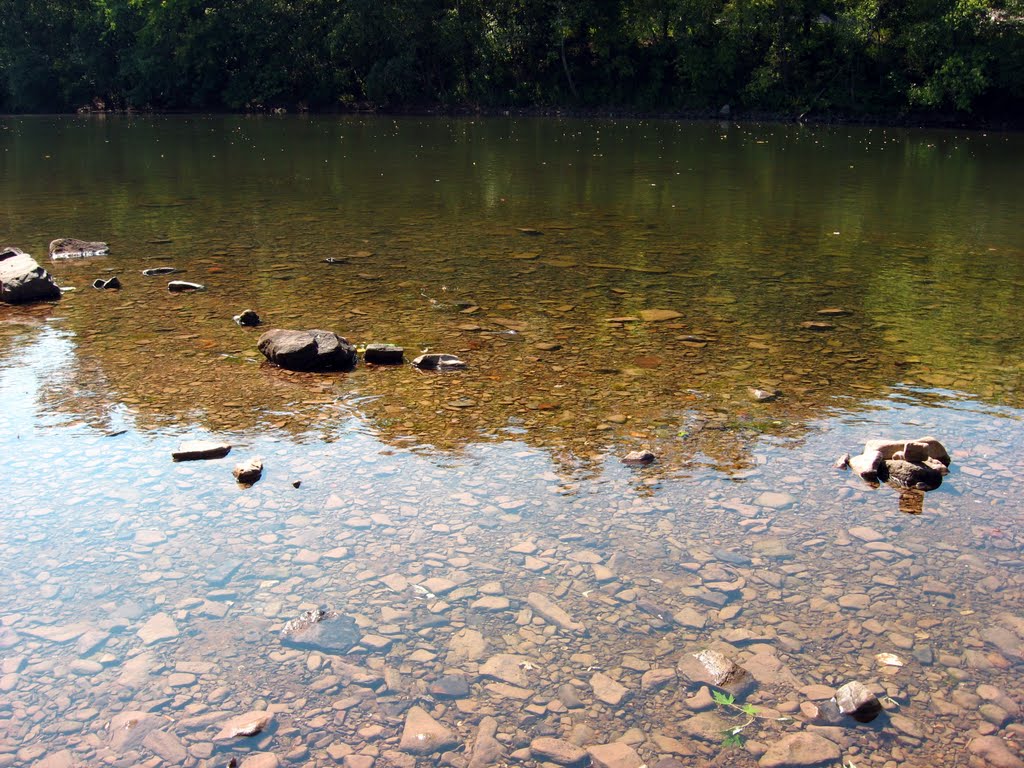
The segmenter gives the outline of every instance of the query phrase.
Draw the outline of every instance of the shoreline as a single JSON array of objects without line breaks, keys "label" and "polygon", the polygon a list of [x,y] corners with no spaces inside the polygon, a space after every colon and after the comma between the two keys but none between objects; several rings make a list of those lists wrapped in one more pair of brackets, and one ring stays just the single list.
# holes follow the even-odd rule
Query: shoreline
[{"label": "shoreline", "polygon": [[899,128],[946,129],[978,131],[1024,132],[1024,118],[971,118],[950,114],[861,115],[817,114],[731,110],[724,114],[721,110],[707,109],[648,111],[608,108],[535,107],[500,108],[423,106],[398,108],[361,104],[333,109],[300,109],[279,107],[244,110],[217,109],[205,110],[143,109],[115,109],[99,110],[83,107],[74,112],[0,113],[1,118],[60,116],[183,116],[190,115],[279,117],[289,115],[365,115],[385,117],[514,118],[530,118],[690,121],[728,122],[742,124],[767,123],[810,125]]}]

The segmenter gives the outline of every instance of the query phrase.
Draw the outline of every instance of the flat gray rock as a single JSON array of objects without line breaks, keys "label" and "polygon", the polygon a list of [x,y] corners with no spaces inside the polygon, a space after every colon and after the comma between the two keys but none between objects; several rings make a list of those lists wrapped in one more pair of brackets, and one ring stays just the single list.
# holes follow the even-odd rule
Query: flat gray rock
[{"label": "flat gray rock", "polygon": [[282,644],[289,647],[335,654],[345,654],[361,640],[361,634],[355,620],[350,616],[333,611],[317,609],[306,612],[287,623],[281,633]]},{"label": "flat gray rock", "polygon": [[180,445],[178,449],[172,452],[172,458],[176,462],[222,458],[230,452],[232,445],[210,441],[186,441]]},{"label": "flat gray rock", "polygon": [[271,329],[262,334],[257,343],[259,351],[272,363],[286,369],[297,371],[321,372],[330,371],[346,371],[354,368],[357,360],[355,347],[344,338],[332,332],[318,329],[300,330]]}]

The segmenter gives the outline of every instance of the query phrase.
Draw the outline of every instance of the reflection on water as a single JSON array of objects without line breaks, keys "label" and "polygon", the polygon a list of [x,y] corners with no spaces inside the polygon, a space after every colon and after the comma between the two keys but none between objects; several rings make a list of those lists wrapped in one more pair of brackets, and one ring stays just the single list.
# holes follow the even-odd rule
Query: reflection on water
[{"label": "reflection on water", "polygon": [[[77,288],[55,305],[0,307],[0,435],[5,496],[0,591],[0,765],[225,765],[230,758],[270,752],[284,765],[410,766],[399,742],[409,706],[424,706],[464,745],[444,759],[457,767],[473,758],[478,723],[492,716],[506,756],[547,734],[589,745],[621,740],[651,766],[661,758],[748,766],[794,731],[822,735],[856,766],[956,764],[987,735],[1019,752],[1024,635],[1021,508],[1014,492],[1022,467],[1020,290],[1024,289],[1015,173],[1020,137],[834,129],[626,122],[333,119],[152,119],[0,121],[4,241],[42,257],[49,239],[66,235],[111,241],[110,257],[52,265],[60,284]],[[253,331],[230,321],[249,306],[274,327],[327,327],[355,340],[458,353],[471,367],[448,374],[362,366],[348,375],[285,373],[260,362]],[[952,473],[928,495],[869,485],[830,464],[870,438],[936,434],[953,454]],[[743,749],[722,746],[729,715],[687,692],[673,669],[684,653],[711,644],[739,661],[760,683],[748,701],[791,724],[763,718],[743,731]],[[363,639],[346,657],[283,647],[276,636],[287,620],[321,604],[355,617]],[[813,724],[810,704],[851,678],[875,687],[889,713],[872,727]],[[169,452],[189,436],[227,439],[235,448],[223,461],[172,464]],[[275,721],[256,737],[217,740],[225,720],[253,709],[273,712]],[[183,296],[141,269],[172,264],[209,290]],[[229,470],[250,455],[264,459],[264,479],[241,490]],[[587,629],[581,637],[537,608],[531,593],[547,596]],[[646,445],[660,458],[649,468],[624,467],[618,457]],[[124,290],[93,291],[91,280],[118,274]],[[780,394],[760,403],[751,389]]]}]

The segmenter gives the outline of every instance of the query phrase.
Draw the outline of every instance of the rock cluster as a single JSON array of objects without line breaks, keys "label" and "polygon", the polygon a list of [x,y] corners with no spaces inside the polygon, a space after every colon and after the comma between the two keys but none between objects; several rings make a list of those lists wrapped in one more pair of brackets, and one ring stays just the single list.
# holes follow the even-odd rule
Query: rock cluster
[{"label": "rock cluster", "polygon": [[908,441],[871,440],[866,442],[863,453],[856,456],[845,455],[836,462],[838,468],[850,468],[868,482],[889,482],[897,487],[925,491],[933,490],[941,485],[942,477],[947,474],[951,459],[947,449],[935,438],[930,436]]}]

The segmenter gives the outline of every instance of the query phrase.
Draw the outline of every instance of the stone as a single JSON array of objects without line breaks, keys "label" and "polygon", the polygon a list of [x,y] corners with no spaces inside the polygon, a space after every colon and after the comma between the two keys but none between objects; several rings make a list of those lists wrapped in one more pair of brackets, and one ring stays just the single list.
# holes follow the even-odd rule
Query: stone
[{"label": "stone", "polygon": [[187,441],[179,445],[177,450],[172,452],[172,459],[176,462],[216,459],[226,456],[231,451],[232,445],[211,441]]},{"label": "stone", "polygon": [[638,313],[641,319],[647,322],[659,322],[677,319],[684,316],[678,311],[663,309],[649,309],[647,310],[642,310]]},{"label": "stone", "polygon": [[850,681],[837,689],[834,700],[840,712],[853,718],[859,722],[869,722],[875,719],[882,710],[882,706],[876,696],[861,683],[857,681]]},{"label": "stone", "polygon": [[160,729],[151,731],[143,740],[142,745],[151,751],[168,764],[175,765],[184,763],[188,755],[186,748],[177,736]]},{"label": "stone", "polygon": [[236,465],[232,472],[237,482],[246,485],[250,485],[254,484],[260,480],[262,476],[263,466],[262,460],[258,458],[250,458]]},{"label": "stone", "polygon": [[141,274],[145,276],[162,276],[177,273],[181,271],[177,268],[169,266],[162,267],[159,267],[142,270]]},{"label": "stone", "polygon": [[692,738],[717,745],[721,743],[726,733],[735,723],[723,717],[714,711],[706,711],[680,721],[679,727],[683,733]]},{"label": "stone", "polygon": [[645,765],[643,760],[631,745],[621,742],[615,742],[608,744],[591,746],[587,748],[592,764],[597,768],[641,768]]},{"label": "stone", "polygon": [[0,299],[6,303],[17,304],[38,301],[56,300],[60,298],[61,293],[52,276],[35,261],[32,257],[16,248],[3,246],[0,250]]},{"label": "stone", "polygon": [[145,645],[151,645],[178,637],[179,632],[171,616],[163,611],[151,617],[138,631],[137,635]]},{"label": "stone", "polygon": [[450,730],[432,717],[422,707],[414,706],[408,710],[400,742],[399,749],[404,752],[416,755],[427,755],[452,749],[458,745],[458,740]]},{"label": "stone", "polygon": [[938,471],[926,465],[902,460],[888,460],[884,461],[885,469],[885,476],[889,483],[898,487],[927,491],[934,490],[941,485],[943,475]]},{"label": "stone", "polygon": [[740,699],[754,689],[756,682],[749,672],[718,651],[705,649],[697,652],[684,654],[677,666],[678,673],[689,686],[694,687],[705,684],[721,689]]},{"label": "stone", "polygon": [[531,682],[525,670],[532,666],[528,657],[510,654],[498,654],[493,656],[480,666],[479,673],[483,676],[492,678],[521,687],[527,687]]},{"label": "stone", "polygon": [[261,319],[257,313],[251,309],[246,309],[241,313],[233,317],[234,322],[240,326],[245,327],[254,327],[260,325]]},{"label": "stone", "polygon": [[817,734],[805,732],[790,733],[770,746],[758,762],[759,768],[810,768],[835,764],[841,758],[841,751],[838,745]]},{"label": "stone", "polygon": [[873,481],[878,479],[879,472],[884,465],[884,459],[882,453],[878,451],[865,451],[864,453],[850,458],[848,462],[850,469],[866,480]]},{"label": "stone", "polygon": [[540,737],[533,740],[530,745],[530,750],[534,759],[563,766],[583,766],[590,762],[590,758],[586,750],[566,740],[549,737]]},{"label": "stone", "polygon": [[176,280],[168,282],[167,290],[172,293],[197,292],[206,290],[205,285],[187,281]]},{"label": "stone", "polygon": [[648,465],[656,460],[655,454],[649,450],[643,449],[630,452],[621,459],[621,462],[628,465]]},{"label": "stone", "polygon": [[575,621],[567,612],[544,595],[536,592],[530,592],[527,598],[527,603],[539,616],[565,630],[576,634],[587,635],[587,630],[584,624]]},{"label": "stone", "polygon": [[641,679],[641,690],[645,692],[653,692],[659,690],[677,679],[676,672],[674,668],[656,668],[644,672]]},{"label": "stone", "polygon": [[254,710],[231,718],[221,723],[220,729],[213,739],[219,742],[230,741],[240,738],[255,736],[268,728],[273,721],[274,717],[272,713],[268,711]]},{"label": "stone", "polygon": [[439,353],[430,353],[418,356],[411,362],[415,367],[426,370],[453,370],[466,368],[467,364],[455,355]]},{"label": "stone", "polygon": [[170,720],[163,716],[148,712],[135,710],[128,710],[115,715],[110,722],[108,730],[108,737],[111,748],[118,753],[124,753],[139,749],[146,737],[152,732],[168,724]]},{"label": "stone", "polygon": [[[881,453],[884,460],[899,459],[909,461],[923,461],[927,458],[936,459],[947,467],[951,464],[950,455],[942,443],[932,436],[928,436],[909,441],[873,440],[865,442],[865,452],[874,451]],[[910,453],[908,457],[908,444]]]},{"label": "stone", "polygon": [[971,753],[978,756],[994,768],[1024,768],[1024,761],[1014,755],[1004,741],[999,737],[994,735],[974,737],[967,746]]},{"label": "stone", "polygon": [[367,363],[371,363],[379,365],[398,365],[404,363],[404,348],[395,345],[374,343],[366,346],[364,352],[364,359]]},{"label": "stone", "polygon": [[345,654],[361,640],[361,634],[354,618],[338,612],[319,609],[313,609],[288,622],[280,633],[283,646],[306,650],[312,650],[341,655]]},{"label": "stone", "polygon": [[469,696],[470,690],[468,682],[465,675],[459,673],[445,674],[431,683],[428,688],[428,692],[435,697],[443,699],[463,699]]},{"label": "stone", "polygon": [[107,243],[99,241],[88,241],[72,238],[59,238],[53,240],[49,245],[49,254],[52,260],[68,260],[107,255],[110,251]]},{"label": "stone", "polygon": [[95,289],[106,290],[121,290],[122,285],[118,277],[114,276],[106,280],[101,279],[97,279],[91,284]]},{"label": "stone", "polygon": [[258,350],[272,363],[282,368],[297,371],[348,371],[355,367],[357,360],[355,347],[344,338],[332,332],[323,330],[294,330],[272,329],[262,334],[257,341]]},{"label": "stone", "polygon": [[486,716],[481,721],[477,729],[470,754],[469,768],[487,768],[501,760],[504,754],[504,750],[500,742],[495,738],[498,727],[498,722],[494,717]]},{"label": "stone", "polygon": [[607,675],[601,672],[597,672],[591,677],[590,684],[597,699],[611,706],[618,706],[629,697],[629,691],[624,686],[617,682]]},{"label": "stone", "polygon": [[564,683],[558,688],[557,695],[558,700],[568,709],[580,709],[584,707],[584,703],[580,700],[578,691],[571,683]]},{"label": "stone", "polygon": [[259,752],[248,755],[240,764],[240,768],[279,768],[280,764],[280,760],[275,754],[267,752]]},{"label": "stone", "polygon": [[779,390],[772,388],[766,388],[750,387],[747,391],[751,398],[756,402],[771,402],[777,399],[781,394]]}]

